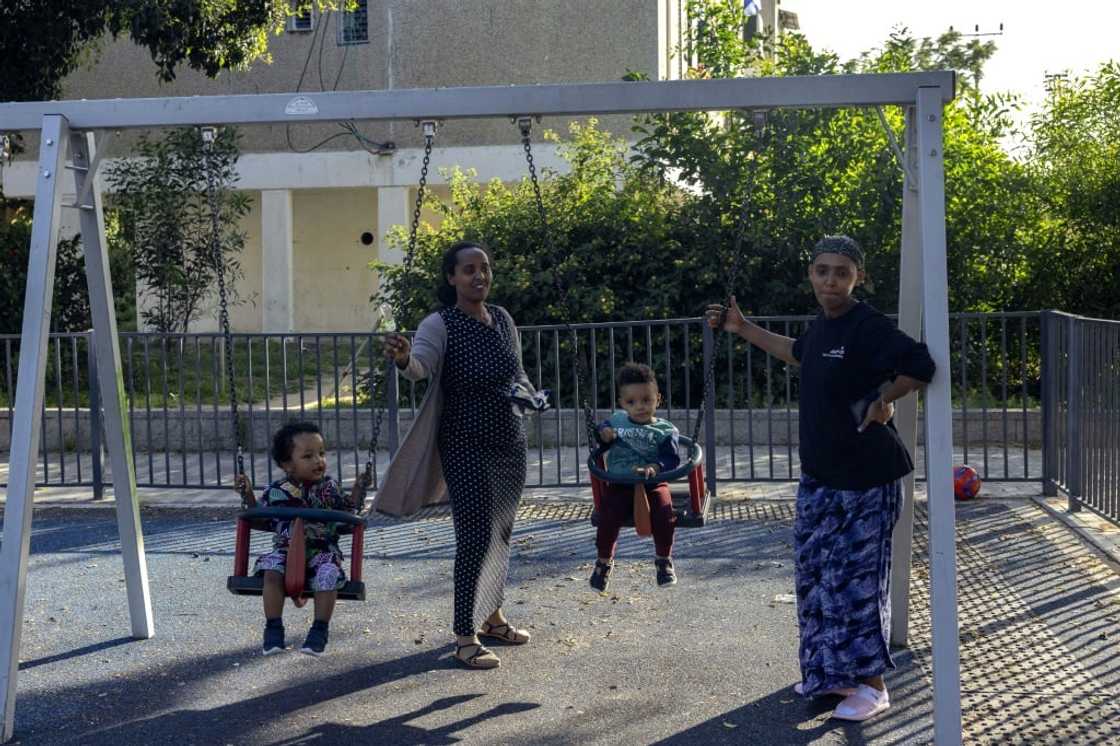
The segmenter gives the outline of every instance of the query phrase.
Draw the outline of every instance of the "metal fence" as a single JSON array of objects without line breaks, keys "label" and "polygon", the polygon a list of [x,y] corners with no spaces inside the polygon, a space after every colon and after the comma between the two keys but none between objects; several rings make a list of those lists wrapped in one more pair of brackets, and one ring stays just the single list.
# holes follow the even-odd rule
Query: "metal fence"
[{"label": "metal fence", "polygon": [[[377,334],[366,333],[236,334],[232,345],[249,475],[259,484],[278,475],[267,455],[271,432],[287,419],[311,419],[324,428],[334,472],[348,479],[365,465],[374,416],[380,408],[386,415],[377,459],[380,470],[410,426],[427,385],[406,382],[382,359]],[[572,355],[576,341],[584,355],[589,349],[588,386],[597,417],[606,417],[613,405],[615,370],[629,359],[647,363],[656,371],[664,399],[662,415],[690,434],[700,405],[704,374],[714,347],[712,334],[700,318],[577,324],[570,331],[559,325],[521,327],[525,371],[538,387],[552,389],[556,409],[529,420],[529,486],[586,485],[578,384]],[[231,481],[234,436],[220,334],[121,334],[122,364],[139,486],[178,488],[228,487]],[[952,315],[954,424],[957,462],[972,463],[986,481],[1037,481],[1043,478],[1043,361],[1039,312]],[[798,479],[797,434],[798,376],[794,369],[728,334],[715,361],[716,396],[705,404],[705,441],[711,484],[727,481],[788,481]],[[100,452],[99,404],[91,376],[89,333],[52,334],[39,469],[41,485],[90,485],[98,496],[106,482]],[[3,363],[0,452],[9,451],[19,336],[2,335]],[[762,326],[793,337],[801,333],[811,316],[756,318]],[[366,383],[372,369],[385,365],[389,383],[371,397]]]},{"label": "metal fence", "polygon": [[1120,321],[1102,320],[1049,311],[1043,313],[1043,345],[1047,367],[1045,371],[1046,390],[1044,413],[1047,462],[1045,470],[1044,491],[1053,496],[1059,489],[1068,496],[1071,512],[1086,507],[1114,522],[1120,523]]}]

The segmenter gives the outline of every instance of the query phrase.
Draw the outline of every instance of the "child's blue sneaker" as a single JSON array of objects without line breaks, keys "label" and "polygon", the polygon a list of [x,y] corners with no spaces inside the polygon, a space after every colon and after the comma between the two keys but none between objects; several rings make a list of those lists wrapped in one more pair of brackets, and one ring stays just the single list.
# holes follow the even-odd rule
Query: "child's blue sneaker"
[{"label": "child's blue sneaker", "polygon": [[605,592],[609,588],[610,576],[613,567],[613,563],[604,563],[597,560],[592,574],[589,581],[592,588],[600,592]]},{"label": "child's blue sneaker", "polygon": [[283,625],[270,620],[266,625],[264,630],[262,651],[265,656],[285,651],[285,634]]},{"label": "child's blue sneaker", "polygon": [[317,621],[313,623],[301,648],[301,652],[317,657],[323,655],[328,641],[328,623]]},{"label": "child's blue sneaker", "polygon": [[671,558],[659,559],[655,559],[655,565],[657,569],[657,582],[659,586],[673,585],[677,583],[677,579]]}]

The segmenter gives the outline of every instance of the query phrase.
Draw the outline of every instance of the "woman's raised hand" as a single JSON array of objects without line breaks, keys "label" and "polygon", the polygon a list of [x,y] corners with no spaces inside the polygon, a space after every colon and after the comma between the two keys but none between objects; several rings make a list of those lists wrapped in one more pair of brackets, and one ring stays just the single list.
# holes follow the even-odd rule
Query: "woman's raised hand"
[{"label": "woman's raised hand", "polygon": [[404,336],[397,334],[387,334],[384,338],[384,349],[386,357],[393,360],[399,367],[403,367],[408,364],[411,346],[409,340]]},{"label": "woman's raised hand", "polygon": [[731,296],[729,308],[719,304],[708,305],[705,315],[708,325],[717,330],[723,317],[723,330],[729,332],[737,334],[746,327],[746,321],[736,302],[735,296]]},{"label": "woman's raised hand", "polygon": [[243,474],[237,474],[234,479],[234,490],[238,493],[241,498],[243,508],[252,508],[256,506],[256,501],[252,484],[247,475]]},{"label": "woman's raised hand", "polygon": [[367,468],[357,477],[350,493],[350,502],[353,509],[360,515],[364,514],[365,503],[368,490],[373,481],[372,471],[372,467],[367,464]]}]

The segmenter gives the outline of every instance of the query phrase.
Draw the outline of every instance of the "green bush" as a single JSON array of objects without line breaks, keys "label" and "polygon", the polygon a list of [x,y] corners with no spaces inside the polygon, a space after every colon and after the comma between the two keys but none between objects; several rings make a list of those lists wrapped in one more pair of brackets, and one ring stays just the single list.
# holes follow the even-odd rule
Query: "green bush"
[{"label": "green bush", "polygon": [[[9,203],[7,219],[0,224],[0,333],[18,334],[22,327],[32,226],[30,205]],[[91,327],[90,311],[80,235],[60,238],[57,250],[57,258],[50,330],[60,332],[85,330]],[[110,267],[113,277],[116,309],[119,327],[123,330],[135,329],[134,281],[127,255],[109,248]]]},{"label": "green bush", "polygon": [[[494,181],[480,190],[468,173],[452,172],[450,202],[429,198],[427,205],[442,217],[438,227],[420,225],[414,269],[374,262],[382,281],[375,302],[396,298],[399,324],[410,329],[433,307],[440,254],[457,239],[483,240],[491,247],[496,274],[493,297],[522,324],[696,317],[705,305],[734,291],[746,312],[758,315],[807,314],[817,308],[805,272],[812,245],[825,233],[848,233],[865,247],[870,283],[856,292],[886,312],[897,311],[903,189],[901,171],[878,113],[865,109],[771,111],[760,121],[751,112],[666,114],[635,119],[633,148],[592,121],[572,125],[559,150],[570,168],[564,173],[545,173],[540,184],[550,232],[544,233],[529,180],[509,186]],[[1115,136],[1116,66],[1110,66],[1052,103],[1033,127],[1040,147],[1026,158],[1003,149],[1019,102],[1011,95],[982,95],[976,86],[995,47],[951,32],[930,40],[895,31],[879,48],[848,62],[814,49],[799,35],[786,33],[772,50],[743,39],[739,7],[714,0],[690,0],[689,13],[705,20],[687,42],[699,61],[689,74],[696,78],[959,69],[958,97],[946,107],[944,115],[946,226],[950,310],[957,311],[1031,310],[1046,306],[1116,314],[1120,292],[1115,189],[1120,180]],[[1038,350],[1023,350],[1011,339],[1012,360],[1027,359],[1012,372],[1012,383],[1037,393]],[[888,106],[882,113],[898,139],[902,140],[904,111]],[[989,360],[1000,359],[1001,341],[991,336],[982,343]],[[398,247],[408,244],[402,229],[390,237]],[[1082,157],[1092,166],[1085,179],[1077,169]],[[762,381],[760,357],[752,376]],[[692,356],[699,358],[698,334]]]},{"label": "green bush", "polygon": [[1029,274],[1024,284],[1034,303],[1094,316],[1120,319],[1120,115],[1120,63],[1108,61],[1091,74],[1073,80],[1055,90],[1032,122],[1033,146],[1027,163],[1035,186],[1034,196],[1043,206],[1043,218],[1027,234]]},{"label": "green bush", "polygon": [[[625,142],[599,129],[594,118],[585,124],[573,123],[559,151],[570,166],[569,173],[544,172],[541,182],[543,200],[548,217],[548,233],[541,224],[528,178],[510,187],[496,180],[479,189],[468,172],[449,172],[451,199],[446,204],[431,196],[426,203],[442,217],[438,230],[424,224],[418,233],[414,269],[407,274],[401,265],[370,263],[382,280],[376,303],[395,297],[403,312],[397,321],[410,329],[434,306],[440,259],[445,248],[458,239],[482,240],[491,248],[496,272],[493,301],[508,308],[520,324],[661,317],[680,312],[677,302],[691,281],[684,268],[695,263],[682,247],[681,212],[685,203],[678,189],[627,162]],[[406,248],[408,235],[402,228],[389,237],[395,245]],[[560,273],[562,293],[553,284],[553,269]],[[554,132],[545,134],[550,140],[560,141]]]},{"label": "green bush", "polygon": [[[443,218],[438,228],[421,225],[414,273],[407,277],[400,266],[373,263],[383,279],[377,301],[398,294],[404,326],[412,326],[432,307],[440,251],[460,238],[482,239],[492,247],[496,273],[494,300],[510,309],[521,324],[692,316],[733,290],[746,310],[756,314],[799,314],[816,308],[805,271],[810,249],[823,233],[848,233],[864,244],[871,283],[857,291],[886,312],[897,310],[901,232],[902,176],[877,113],[866,109],[772,111],[759,127],[751,113],[681,113],[641,117],[635,123],[636,144],[630,153],[622,140],[598,129],[594,120],[572,126],[560,149],[571,171],[545,174],[541,184],[552,240],[545,239],[528,180],[511,187],[495,182],[480,190],[464,172],[451,173],[451,202],[427,201]],[[694,42],[703,62],[691,72],[694,77],[885,72],[963,66],[971,72],[945,116],[946,222],[951,310],[981,311],[1035,308],[1032,243],[1045,216],[1032,170],[1001,148],[1014,99],[980,96],[970,85],[995,47],[963,41],[958,33],[921,41],[898,31],[879,49],[849,63],[813,49],[802,36],[787,34],[770,55],[728,30],[743,19],[720,2],[694,0],[690,12],[710,14]],[[903,111],[888,107],[886,120],[901,138]],[[554,267],[571,299],[566,304],[551,282]],[[736,278],[728,276],[737,245],[741,254]],[[400,247],[408,243],[404,230],[391,237]],[[1054,297],[1073,308],[1079,297]]]},{"label": "green bush", "polygon": [[[132,158],[117,160],[106,168],[105,177],[113,192],[120,227],[111,238],[113,245],[130,257],[132,270],[149,303],[140,313],[147,327],[159,332],[186,332],[201,310],[201,305],[218,281],[218,271],[222,271],[231,299],[236,301],[236,280],[241,277],[240,256],[246,238],[239,222],[250,210],[249,195],[232,190],[239,153],[237,129],[228,127],[220,129],[208,156],[198,128],[174,128],[158,137],[140,136]],[[218,214],[220,269],[216,268],[211,243],[214,235],[212,209]],[[213,209],[210,203],[208,173],[213,176]]]}]

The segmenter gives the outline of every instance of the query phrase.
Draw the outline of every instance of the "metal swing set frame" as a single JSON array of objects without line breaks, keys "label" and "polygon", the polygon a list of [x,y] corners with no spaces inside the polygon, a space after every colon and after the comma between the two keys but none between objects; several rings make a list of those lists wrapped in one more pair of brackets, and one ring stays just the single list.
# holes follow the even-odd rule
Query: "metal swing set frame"
[{"label": "metal swing set frame", "polygon": [[[109,453],[133,639],[147,639],[155,634],[105,236],[102,199],[94,179],[109,137],[117,129],[355,121],[408,121],[543,117],[796,108],[904,106],[906,127],[902,145],[891,142],[903,171],[903,194],[899,324],[910,336],[923,336],[938,369],[925,394],[925,437],[928,475],[935,742],[941,746],[961,743],[961,726],[952,452],[943,144],[943,108],[955,95],[955,77],[951,71],[680,81],[621,82],[342,92],[7,103],[0,104],[0,131],[40,131],[40,143],[3,536],[0,552],[0,743],[12,738],[35,486],[60,214],[63,207],[79,210],[94,333],[93,342]],[[894,535],[892,642],[905,644],[913,519],[913,477],[906,484],[907,501]],[[910,396],[898,403],[896,418],[901,435],[913,451],[917,430],[917,399]],[[75,202],[64,204],[66,194],[75,194]]]}]

